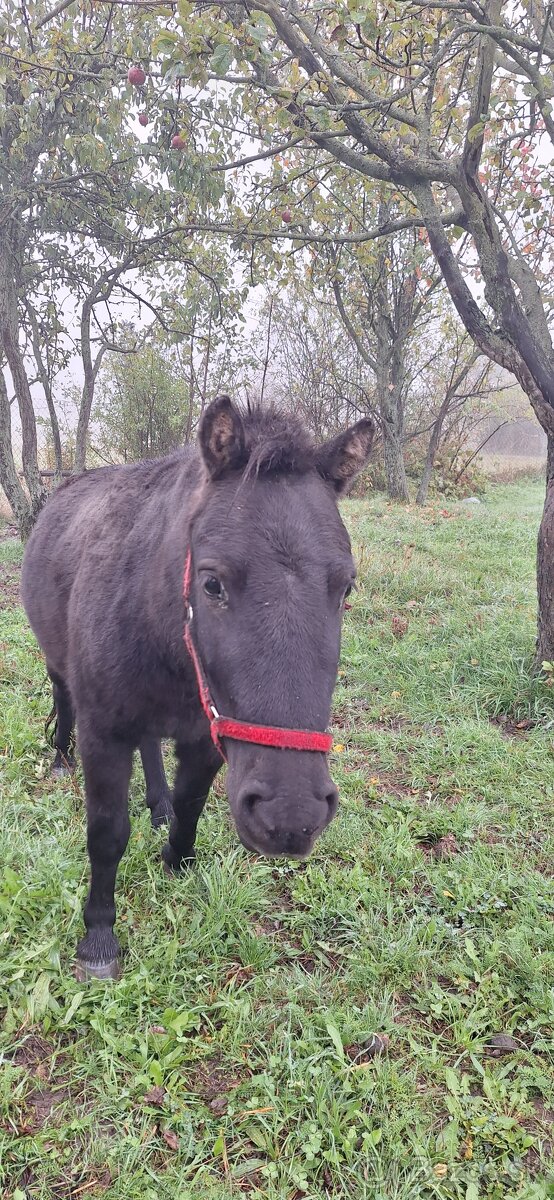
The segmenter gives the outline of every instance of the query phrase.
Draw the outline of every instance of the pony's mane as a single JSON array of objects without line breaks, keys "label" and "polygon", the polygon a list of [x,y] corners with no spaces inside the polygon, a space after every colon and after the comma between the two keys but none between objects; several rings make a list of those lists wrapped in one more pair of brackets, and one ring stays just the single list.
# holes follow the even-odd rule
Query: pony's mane
[{"label": "pony's mane", "polygon": [[245,457],[244,478],[265,474],[305,474],[314,467],[315,440],[300,419],[293,414],[272,406],[267,408],[256,404],[241,412],[244,427],[245,445]]}]

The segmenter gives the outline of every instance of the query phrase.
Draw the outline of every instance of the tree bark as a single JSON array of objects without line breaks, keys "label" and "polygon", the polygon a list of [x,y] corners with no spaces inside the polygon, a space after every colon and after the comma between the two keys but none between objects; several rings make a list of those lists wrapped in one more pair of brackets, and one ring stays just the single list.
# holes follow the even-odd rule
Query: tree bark
[{"label": "tree bark", "polygon": [[433,473],[435,458],[439,444],[446,410],[443,413],[443,405],[434,424],[428,446],[423,470],[416,496],[416,505],[423,506],[427,504],[429,486]]},{"label": "tree bark", "polygon": [[[30,389],[19,341],[18,298],[20,274],[18,267],[16,231],[8,227],[5,231],[4,241],[0,255],[0,345],[4,352],[11,375],[20,415],[22,435],[22,465],[29,496],[29,504],[32,521],[36,519],[47,497],[39,474],[36,421]],[[11,446],[11,420],[9,430]]]},{"label": "tree bark", "polygon": [[384,463],[387,486],[387,493],[390,499],[409,504],[409,492],[405,469],[402,442],[397,437],[396,432],[392,430],[383,422],[384,444]]},{"label": "tree bark", "polygon": [[537,553],[538,621],[537,642],[537,663],[539,667],[544,660],[552,662],[554,658],[554,435],[548,434],[548,441],[545,503],[538,536]]},{"label": "tree bark", "polygon": [[377,344],[375,361],[376,373],[376,394],[384,440],[384,467],[389,498],[405,503],[409,503],[409,492],[405,469],[403,448],[404,416],[403,396],[405,339],[403,332],[395,329],[389,313],[385,286],[386,268],[383,260],[380,281],[375,290],[375,309],[374,326]]},{"label": "tree bark", "polygon": [[61,480],[63,468],[63,459],[60,429],[54,402],[50,375],[42,354],[40,332],[36,314],[31,304],[27,302],[26,310],[31,330],[33,351],[38,373],[43,389],[48,409],[52,434],[57,482]]},{"label": "tree bark", "polygon": [[29,501],[20,481],[13,456],[11,425],[11,409],[3,372],[0,368],[0,482],[10,505],[22,540],[26,540],[30,534],[33,524],[33,518]]}]

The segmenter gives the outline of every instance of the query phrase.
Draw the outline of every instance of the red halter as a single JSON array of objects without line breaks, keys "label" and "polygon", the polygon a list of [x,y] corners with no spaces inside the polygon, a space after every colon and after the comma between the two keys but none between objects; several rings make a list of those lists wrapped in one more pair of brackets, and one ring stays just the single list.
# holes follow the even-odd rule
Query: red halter
[{"label": "red halter", "polygon": [[185,604],[185,618],[184,641],[194,667],[202,708],[209,722],[212,740],[222,756],[226,758],[221,742],[224,737],[265,746],[304,751],[328,753],[332,745],[332,736],[326,733],[297,729],[291,729],[254,724],[240,721],[220,715],[214,705],[200,659],[195,648],[191,630],[193,612],[190,602],[192,567],[191,552],[189,548],[186,558],[183,585],[183,593]]}]

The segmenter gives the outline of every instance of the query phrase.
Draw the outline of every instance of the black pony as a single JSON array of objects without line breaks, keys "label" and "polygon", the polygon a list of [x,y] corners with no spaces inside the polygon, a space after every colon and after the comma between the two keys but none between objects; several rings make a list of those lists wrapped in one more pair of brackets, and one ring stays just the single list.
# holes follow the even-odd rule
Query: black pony
[{"label": "black pony", "polygon": [[[220,397],[205,410],[196,447],[159,460],[90,471],[61,485],[43,509],[26,550],[22,580],[23,601],[52,678],[57,719],[55,769],[68,764],[73,725],[76,721],[86,789],[91,886],[84,913],[87,932],[77,949],[80,976],[116,977],[119,946],[113,932],[115,875],[129,838],[128,791],[134,748],[140,748],[153,824],[173,816],[163,858],[172,869],[194,858],[195,827],[224,754],[228,761],[227,794],[239,836],[246,847],[268,855],[305,856],[337,810],[337,795],[322,750],[338,663],[342,611],[355,574],[349,539],[335,503],[367,460],[374,432],[367,419],[318,448],[296,419],[272,410],[241,415],[228,397]],[[174,738],[178,764],[171,803],[158,742],[162,737]],[[245,741],[224,732],[217,747],[217,723],[210,707],[254,730]],[[285,729],[309,731],[298,749],[289,748]],[[182,637],[188,621],[189,650]]]}]

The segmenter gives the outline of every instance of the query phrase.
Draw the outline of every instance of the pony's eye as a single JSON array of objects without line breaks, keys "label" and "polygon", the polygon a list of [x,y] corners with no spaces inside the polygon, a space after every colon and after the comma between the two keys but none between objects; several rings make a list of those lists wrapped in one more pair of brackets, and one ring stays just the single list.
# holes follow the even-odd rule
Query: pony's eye
[{"label": "pony's eye", "polygon": [[210,598],[222,600],[226,595],[223,586],[218,578],[214,576],[207,576],[204,581],[203,586],[205,592]]}]

